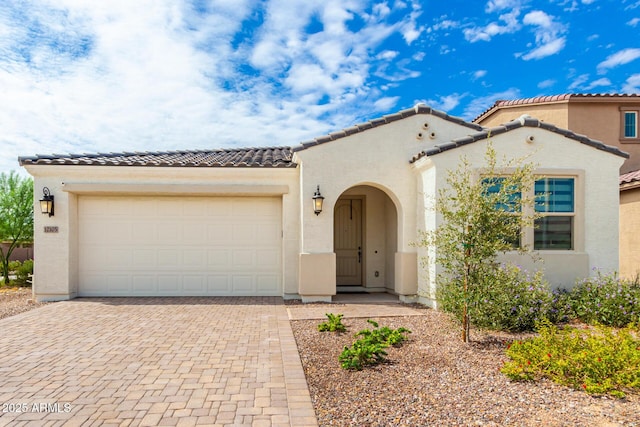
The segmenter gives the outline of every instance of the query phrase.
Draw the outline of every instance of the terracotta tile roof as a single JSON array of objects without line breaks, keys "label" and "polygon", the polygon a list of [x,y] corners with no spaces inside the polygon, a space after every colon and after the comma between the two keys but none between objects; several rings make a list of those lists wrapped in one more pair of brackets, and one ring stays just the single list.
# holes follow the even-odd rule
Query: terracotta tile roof
[{"label": "terracotta tile roof", "polygon": [[311,140],[303,142],[299,145],[293,148],[294,153],[314,146],[332,141],[361,132],[399,120],[412,116],[420,114],[426,114],[435,116],[471,129],[476,131],[484,129],[482,126],[468,122],[460,118],[449,115],[441,111],[433,109],[424,104],[418,104],[412,108],[403,110],[397,113],[386,115],[382,117],[331,133],[327,135],[315,138]]},{"label": "terracotta tile roof", "polygon": [[113,153],[53,155],[38,155],[30,157],[19,157],[19,165],[85,165],[108,166],[135,166],[168,167],[293,167],[297,166],[292,161],[292,151],[290,147],[259,147],[253,148],[183,151],[143,152],[133,152]]},{"label": "terracotta tile roof", "polygon": [[624,99],[636,99],[640,102],[640,94],[559,94],[561,95],[542,96],[510,100],[498,100],[489,108],[472,120],[472,123],[476,123],[489,114],[500,108],[513,106],[552,103],[567,102],[571,100],[579,100],[583,101],[596,100],[604,100],[608,98],[613,98],[617,100]]},{"label": "terracotta tile roof", "polygon": [[640,170],[636,170],[636,171],[629,172],[624,174],[619,177],[619,184],[621,187],[625,187],[634,186],[640,185]]},{"label": "terracotta tile roof", "polygon": [[431,156],[481,140],[487,139],[491,136],[495,136],[504,133],[523,127],[533,127],[545,129],[590,146],[625,158],[629,158],[629,154],[618,149],[618,148],[606,145],[599,141],[591,139],[583,135],[577,134],[571,131],[559,128],[555,126],[531,117],[527,115],[524,115],[519,118],[506,124],[491,128],[483,128],[483,131],[460,138],[455,139],[448,143],[437,145],[414,156],[410,163],[413,163],[419,159],[426,156]]}]

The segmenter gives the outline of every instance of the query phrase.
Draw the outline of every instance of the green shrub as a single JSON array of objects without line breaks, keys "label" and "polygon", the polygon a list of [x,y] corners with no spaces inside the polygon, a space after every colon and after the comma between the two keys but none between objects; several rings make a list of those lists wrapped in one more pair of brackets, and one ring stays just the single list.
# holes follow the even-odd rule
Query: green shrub
[{"label": "green shrub", "polygon": [[366,365],[378,364],[384,361],[387,354],[384,349],[389,346],[387,344],[370,342],[366,340],[362,339],[354,342],[351,347],[345,347],[339,357],[339,361],[342,368],[360,370]]},{"label": "green shrub", "polygon": [[342,321],[343,314],[338,314],[336,315],[332,313],[326,313],[328,320],[322,323],[317,326],[319,332],[323,332],[327,331],[334,332],[342,332],[346,331],[346,328]]},{"label": "green shrub", "polygon": [[[554,303],[554,297],[541,271],[531,274],[512,264],[497,266],[493,271],[484,275],[477,283],[469,284],[469,315],[471,323],[476,326],[495,330],[516,331],[533,330],[537,321],[547,318],[551,318],[555,321],[564,315]],[[458,318],[462,318],[463,296],[462,287],[460,283],[453,281],[439,285],[437,296],[443,310],[452,313]]]},{"label": "green shrub", "polygon": [[587,278],[577,282],[571,293],[570,299],[575,316],[582,321],[589,324],[600,324],[618,327],[623,327],[631,323],[640,323],[640,285],[637,280],[633,281],[621,279],[615,274],[603,275],[599,270],[595,277]]},{"label": "green shrub", "polygon": [[593,330],[581,330],[573,328],[559,329],[547,321],[540,324],[538,337],[510,344],[506,352],[511,360],[502,367],[501,372],[514,381],[531,381],[543,378],[547,378],[557,383],[594,394],[608,394],[618,397],[625,397],[624,389],[640,389],[640,341],[636,338],[640,330],[633,326],[618,330],[608,327],[601,326]]},{"label": "green shrub", "polygon": [[25,260],[21,265],[17,267],[16,271],[16,275],[15,284],[19,286],[30,286],[29,278],[33,273],[33,260]]},{"label": "green shrub", "polygon": [[364,329],[358,332],[355,336],[361,338],[354,342],[351,347],[346,346],[340,355],[339,360],[343,369],[350,369],[361,370],[364,366],[377,364],[383,362],[387,354],[385,348],[392,346],[398,346],[407,339],[406,334],[411,333],[411,331],[405,328],[392,329],[388,327],[379,328],[379,324],[370,319],[366,321],[372,325],[374,329]]},{"label": "green shrub", "polygon": [[9,272],[15,272],[22,264],[21,262],[16,260],[17,261],[10,261],[8,264],[8,268]]}]

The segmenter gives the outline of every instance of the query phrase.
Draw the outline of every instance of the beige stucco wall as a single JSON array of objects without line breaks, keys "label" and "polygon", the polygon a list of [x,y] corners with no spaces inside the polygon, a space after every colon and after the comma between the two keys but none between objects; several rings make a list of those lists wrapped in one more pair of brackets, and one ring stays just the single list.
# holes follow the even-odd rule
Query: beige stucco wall
[{"label": "beige stucco wall", "polygon": [[637,231],[640,230],[640,186],[632,189],[628,189],[620,192],[620,273],[621,277],[632,279],[636,277],[640,272],[640,233]]},{"label": "beige stucco wall", "polygon": [[526,114],[548,123],[553,124],[561,128],[570,129],[569,125],[568,102],[561,102],[550,104],[528,104],[504,107],[497,110],[477,123],[485,127],[492,127],[501,125],[517,119],[524,114]]},{"label": "beige stucco wall", "polygon": [[[525,127],[491,138],[499,159],[503,156],[514,158],[529,156],[528,161],[538,166],[537,172],[543,175],[576,176],[576,202],[575,249],[570,251],[536,251],[540,261],[534,263],[529,256],[511,252],[501,258],[505,261],[512,261],[528,269],[544,269],[546,278],[556,287],[571,287],[576,279],[593,274],[593,267],[608,271],[618,270],[618,168],[624,159],[541,129]],[[461,148],[447,151],[428,158],[421,159],[414,165],[420,174],[421,185],[426,194],[422,201],[425,207],[425,229],[430,230],[435,228],[439,219],[430,218],[429,205],[432,199],[429,195],[446,186],[447,171],[457,168],[462,155],[466,156],[472,166],[479,171],[482,167],[487,145],[486,141],[480,141]],[[424,252],[420,254],[427,263],[419,277],[419,294],[429,303],[434,304],[435,279],[441,269]],[[530,135],[536,140],[533,144],[525,141]]]},{"label": "beige stucco wall", "polygon": [[[640,169],[640,143],[636,142],[629,142],[621,138],[621,113],[620,108],[621,104],[617,103],[594,103],[574,102],[570,104],[569,115],[569,129],[588,136],[593,139],[599,140],[608,145],[615,146],[624,151],[630,154],[630,158],[626,160],[620,170],[621,174]],[[640,110],[640,104],[636,104]],[[634,104],[623,104],[629,106]]]},{"label": "beige stucco wall", "polygon": [[[51,217],[40,214],[35,214],[34,235],[34,256],[37,260],[34,267],[34,292],[38,300],[52,300],[74,298],[78,289],[78,228],[77,205],[78,194],[126,195],[201,196],[226,196],[276,195],[282,197],[283,294],[298,295],[298,255],[300,251],[300,231],[298,169],[272,168],[179,168],[29,165],[24,168],[34,176],[35,204],[41,196],[43,187],[47,186],[55,197],[55,215]],[[44,226],[58,226],[58,233],[44,233]]]},{"label": "beige stucco wall", "polygon": [[618,148],[630,154],[630,158],[626,160],[620,169],[620,174],[640,169],[640,143],[625,141],[621,136],[621,107],[632,107],[640,110],[640,103],[637,99],[617,97],[609,100],[598,98],[594,99],[588,98],[573,98],[569,101],[565,101],[554,103],[530,104],[502,107],[477,123],[483,126],[488,127],[496,126],[517,119],[521,114],[526,114],[562,128],[571,130],[579,134],[586,135],[590,138]]},{"label": "beige stucco wall", "polygon": [[[363,186],[378,189],[379,196],[371,197],[372,201],[392,203],[397,216],[396,228],[398,234],[387,233],[386,238],[395,238],[396,242],[378,241],[374,235],[368,237],[366,258],[370,261],[365,272],[366,283],[388,287],[392,280],[394,284],[393,293],[414,294],[416,290],[416,269],[406,267],[407,260],[416,259],[417,219],[418,208],[417,203],[418,181],[409,161],[416,154],[431,147],[474,132],[474,130],[429,114],[418,114],[413,116],[296,152],[294,160],[300,164],[301,176],[301,196],[302,254],[324,254],[333,253],[333,212],[336,201],[346,190],[352,192]],[[324,198],[324,212],[316,216],[311,208],[311,199],[318,185]],[[370,207],[366,212],[373,217],[367,219],[367,228],[383,227],[382,212],[373,213]],[[328,288],[335,285],[335,277],[332,284],[317,283],[317,287]],[[377,279],[374,275],[376,270],[383,272]],[[318,256],[318,262],[325,262],[327,258]],[[387,205],[384,212],[392,212],[391,207]],[[386,253],[394,247],[397,254]],[[311,277],[302,270],[301,277]],[[394,266],[392,271],[387,265],[392,262]],[[301,288],[306,288],[308,284],[300,283]],[[380,252],[385,251],[384,257]]]}]

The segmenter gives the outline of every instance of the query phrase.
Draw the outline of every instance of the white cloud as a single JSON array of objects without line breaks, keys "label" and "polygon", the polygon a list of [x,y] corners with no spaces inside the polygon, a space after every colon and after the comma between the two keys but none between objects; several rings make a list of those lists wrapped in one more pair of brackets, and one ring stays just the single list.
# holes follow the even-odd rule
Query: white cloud
[{"label": "white cloud", "polygon": [[519,89],[512,88],[511,89],[481,97],[475,98],[465,107],[462,117],[466,120],[472,120],[491,107],[498,100],[505,100],[518,99],[521,97]]},{"label": "white cloud", "polygon": [[611,86],[612,85],[611,81],[607,78],[601,78],[592,82],[584,88],[587,90],[591,90],[597,87],[607,86]]},{"label": "white cloud", "polygon": [[376,101],[375,101],[373,106],[375,111],[380,111],[385,112],[395,107],[395,106],[399,100],[399,97],[395,96],[397,97],[389,97],[381,98]]},{"label": "white cloud", "polygon": [[423,103],[435,109],[441,110],[447,112],[452,110],[460,104],[460,101],[467,95],[455,93],[445,96],[441,96],[437,99],[424,100],[416,101],[416,103]]},{"label": "white cloud", "polygon": [[507,9],[512,9],[521,7],[521,0],[489,0],[485,7],[485,12],[490,13]]},{"label": "white cloud", "polygon": [[640,18],[636,17],[628,21],[626,24],[630,26],[635,27],[640,23]]},{"label": "white cloud", "polygon": [[476,80],[485,77],[487,74],[487,70],[476,70],[472,75],[472,80]]},{"label": "white cloud", "polygon": [[640,93],[640,73],[634,74],[627,78],[622,88],[622,93],[632,94],[636,94]]},{"label": "white cloud", "polygon": [[519,10],[515,10],[506,14],[500,15],[499,20],[505,23],[502,25],[496,22],[492,22],[483,27],[473,27],[464,29],[463,32],[466,40],[472,43],[479,41],[490,41],[493,37],[497,35],[513,33],[520,29],[520,25],[517,19],[519,15]]},{"label": "white cloud", "polygon": [[522,58],[524,60],[540,59],[559,53],[565,46],[567,40],[563,37],[556,39],[552,40],[538,47],[523,55]]},{"label": "white cloud", "polygon": [[554,17],[542,11],[533,11],[526,14],[523,19],[523,24],[533,26],[535,35],[535,43],[536,47],[522,56],[523,60],[541,59],[558,53],[566,46],[566,38],[561,35],[567,30],[564,25],[556,21]]},{"label": "white cloud", "polygon": [[572,82],[568,87],[569,90],[573,90],[577,88],[583,87],[584,83],[586,83],[589,79],[589,74],[582,74],[574,78]]},{"label": "white cloud", "polygon": [[597,65],[598,73],[606,73],[609,69],[614,68],[618,66],[626,64],[635,60],[640,57],[640,48],[628,48],[619,51],[609,56],[603,61]]},{"label": "white cloud", "polygon": [[[171,0],[88,2],[80,0],[36,0],[21,4],[19,13],[4,13],[3,8],[12,8],[12,4],[0,6],[0,148],[0,170],[18,169],[17,156],[41,153],[132,151],[208,148],[273,144],[288,145],[352,123],[364,111],[392,109],[400,98],[383,93],[377,87],[390,87],[388,83],[420,75],[410,68],[416,59],[379,46],[392,35],[404,37],[407,44],[416,41],[423,28],[418,24],[419,2],[394,3],[392,11],[385,3],[372,8],[359,0],[330,0],[321,3],[302,0],[272,0],[261,3],[251,0],[216,0],[196,6]],[[305,30],[314,19],[321,24],[320,30],[310,35]],[[255,27],[249,34],[244,27],[248,21]],[[29,28],[38,26],[37,38]],[[373,74],[383,67],[385,74]]]},{"label": "white cloud", "polygon": [[555,85],[556,84],[556,80],[552,79],[547,79],[538,83],[537,87],[541,89],[547,89]]}]

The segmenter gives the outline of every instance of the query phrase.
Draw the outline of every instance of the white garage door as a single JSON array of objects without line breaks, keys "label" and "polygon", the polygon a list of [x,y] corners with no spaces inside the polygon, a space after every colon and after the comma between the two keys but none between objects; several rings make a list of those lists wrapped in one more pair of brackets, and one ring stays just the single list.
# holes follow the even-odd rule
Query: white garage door
[{"label": "white garage door", "polygon": [[281,199],[272,197],[108,197],[80,196],[78,200],[79,235],[79,296],[215,296],[240,295],[275,296],[282,295],[281,238]]}]

